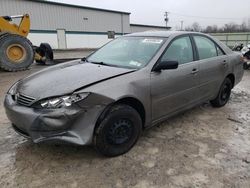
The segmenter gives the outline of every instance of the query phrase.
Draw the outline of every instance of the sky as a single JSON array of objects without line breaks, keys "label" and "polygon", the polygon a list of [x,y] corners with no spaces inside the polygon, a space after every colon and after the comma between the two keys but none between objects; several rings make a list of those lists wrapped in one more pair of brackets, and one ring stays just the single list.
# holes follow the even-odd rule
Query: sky
[{"label": "sky", "polygon": [[244,21],[248,21],[250,18],[250,0],[153,0],[86,0],[48,0],[53,1],[71,4],[74,4],[99,8],[115,10],[129,12],[131,12],[130,19],[130,23],[140,24],[144,24],[165,26],[166,24],[164,21],[164,14],[166,11],[169,12],[169,21],[168,26],[175,28],[180,27],[182,20],[184,24],[184,28],[192,23],[197,22],[204,28],[209,25],[215,25],[222,26],[227,23],[233,22],[240,25]]}]

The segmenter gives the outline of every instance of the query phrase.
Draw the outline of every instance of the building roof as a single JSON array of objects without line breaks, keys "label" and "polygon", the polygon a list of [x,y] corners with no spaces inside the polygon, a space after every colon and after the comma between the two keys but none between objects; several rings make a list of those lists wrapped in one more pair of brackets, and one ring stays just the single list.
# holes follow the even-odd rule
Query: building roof
[{"label": "building roof", "polygon": [[171,27],[162,26],[150,25],[136,24],[130,24],[130,26],[135,26],[142,27],[146,27],[153,28],[151,27],[162,29],[171,29]]},{"label": "building roof", "polygon": [[24,0],[26,1],[30,1],[38,3],[48,4],[62,6],[68,7],[79,8],[83,9],[94,10],[108,12],[115,13],[124,14],[128,14],[128,15],[132,13],[127,12],[112,10],[97,8],[85,6],[75,5],[63,3],[49,1],[41,0]]}]

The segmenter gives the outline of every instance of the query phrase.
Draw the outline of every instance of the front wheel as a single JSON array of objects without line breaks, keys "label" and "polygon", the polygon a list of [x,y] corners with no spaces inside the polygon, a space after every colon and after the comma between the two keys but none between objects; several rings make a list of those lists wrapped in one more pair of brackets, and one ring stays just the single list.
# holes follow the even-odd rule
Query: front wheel
[{"label": "front wheel", "polygon": [[233,86],[232,81],[228,78],[226,78],[222,84],[219,92],[217,96],[214,100],[210,101],[213,107],[222,107],[226,105],[230,97],[232,88]]},{"label": "front wheel", "polygon": [[97,127],[94,134],[94,144],[97,150],[102,154],[109,157],[119,156],[129,151],[134,145],[137,141],[141,133],[142,129],[142,121],[140,116],[137,111],[133,108],[127,105],[120,104],[118,105],[114,105],[105,116]]}]

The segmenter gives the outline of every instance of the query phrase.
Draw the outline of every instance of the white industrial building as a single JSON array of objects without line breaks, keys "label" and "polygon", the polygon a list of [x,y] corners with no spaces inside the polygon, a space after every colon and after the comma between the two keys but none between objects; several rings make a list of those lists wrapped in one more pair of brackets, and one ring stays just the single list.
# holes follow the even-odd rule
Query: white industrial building
[{"label": "white industrial building", "polygon": [[11,15],[16,15],[28,13],[31,18],[31,31],[28,37],[34,45],[38,45],[43,42],[49,43],[54,48],[66,49],[67,48],[98,48],[110,40],[114,37],[117,37],[125,34],[150,30],[167,30],[171,28],[159,26],[146,25],[134,24],[130,24],[130,13],[126,12],[116,11],[82,6],[72,5],[40,0],[0,0],[0,11],[2,16]]}]

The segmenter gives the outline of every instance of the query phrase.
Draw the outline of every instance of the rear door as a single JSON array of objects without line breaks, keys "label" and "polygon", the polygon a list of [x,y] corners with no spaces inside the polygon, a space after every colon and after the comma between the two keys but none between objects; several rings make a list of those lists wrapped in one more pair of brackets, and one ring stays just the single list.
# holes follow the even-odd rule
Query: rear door
[{"label": "rear door", "polygon": [[169,61],[171,60],[179,62],[179,68],[172,70],[164,70],[160,72],[151,72],[151,84],[152,114],[152,118],[154,122],[174,113],[184,108],[193,104],[197,101],[198,95],[198,90],[199,78],[198,80],[199,72],[199,63],[194,61],[194,52],[192,44],[189,35],[184,36],[173,39],[171,44],[167,48],[159,61]]},{"label": "rear door", "polygon": [[199,86],[199,90],[200,94],[199,95],[201,100],[210,99],[216,95],[220,87],[220,86],[224,79],[228,70],[229,66],[228,58],[222,50],[214,41],[207,37],[202,35],[193,35],[193,39],[196,46],[197,54],[199,61],[200,73],[199,82],[200,80]]}]

